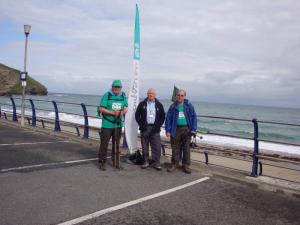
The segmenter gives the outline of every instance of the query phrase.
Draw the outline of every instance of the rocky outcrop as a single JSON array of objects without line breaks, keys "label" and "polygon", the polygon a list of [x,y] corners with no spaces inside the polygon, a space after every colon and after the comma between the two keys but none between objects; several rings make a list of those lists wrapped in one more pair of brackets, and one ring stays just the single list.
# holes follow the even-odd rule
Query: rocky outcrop
[{"label": "rocky outcrop", "polygon": [[[17,95],[22,94],[22,88],[21,83],[19,78],[20,76],[20,71],[2,64],[0,64],[0,96],[7,95],[9,96],[14,94]],[[46,87],[40,83],[29,76],[28,75],[27,81],[27,85],[25,91],[26,95],[47,95],[48,92]]]}]

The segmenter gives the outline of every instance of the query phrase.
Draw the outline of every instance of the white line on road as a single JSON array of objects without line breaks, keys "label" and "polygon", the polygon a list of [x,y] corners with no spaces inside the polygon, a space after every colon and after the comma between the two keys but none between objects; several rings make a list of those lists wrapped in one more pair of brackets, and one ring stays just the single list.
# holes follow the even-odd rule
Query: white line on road
[{"label": "white line on road", "polygon": [[25,145],[29,145],[44,144],[48,144],[63,143],[68,143],[72,141],[56,141],[54,142],[39,142],[23,143],[16,143],[4,144],[0,144],[0,146],[10,146]]},{"label": "white line on road", "polygon": [[51,163],[41,164],[26,166],[18,167],[14,168],[2,169],[1,168],[0,173],[14,171],[26,169],[30,169],[43,167],[48,166],[54,166],[58,165],[71,164],[83,162],[92,161],[98,160],[98,158],[89,158],[91,159],[87,159],[75,160],[71,161],[57,162]]},{"label": "white line on road", "polygon": [[104,215],[104,214],[119,210],[145,201],[149,200],[180,190],[199,183],[207,180],[211,178],[205,177],[188,183],[161,192],[144,197],[118,205],[105,209],[98,211],[88,215],[84,216],[68,221],[58,224],[59,225],[74,225],[91,219]]}]

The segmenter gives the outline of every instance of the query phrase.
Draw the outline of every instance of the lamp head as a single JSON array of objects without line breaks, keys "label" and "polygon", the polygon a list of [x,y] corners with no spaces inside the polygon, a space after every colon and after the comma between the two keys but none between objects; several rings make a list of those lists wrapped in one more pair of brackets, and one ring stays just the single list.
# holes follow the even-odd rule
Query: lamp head
[{"label": "lamp head", "polygon": [[24,25],[24,31],[25,35],[29,35],[31,28],[31,26],[29,25]]}]

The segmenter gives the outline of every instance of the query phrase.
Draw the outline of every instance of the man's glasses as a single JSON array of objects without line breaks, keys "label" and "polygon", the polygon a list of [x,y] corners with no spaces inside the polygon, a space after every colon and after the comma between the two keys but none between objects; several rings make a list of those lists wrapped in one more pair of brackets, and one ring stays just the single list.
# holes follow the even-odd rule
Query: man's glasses
[{"label": "man's glasses", "polygon": [[176,96],[180,97],[184,97],[184,95],[177,94],[179,95]]},{"label": "man's glasses", "polygon": [[122,88],[119,86],[113,86],[113,88]]}]

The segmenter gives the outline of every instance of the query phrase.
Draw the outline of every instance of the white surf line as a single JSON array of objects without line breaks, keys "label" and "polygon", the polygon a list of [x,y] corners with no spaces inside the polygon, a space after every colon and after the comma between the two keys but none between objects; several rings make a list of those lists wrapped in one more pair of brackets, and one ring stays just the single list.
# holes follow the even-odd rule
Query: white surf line
[{"label": "white surf line", "polygon": [[61,165],[68,164],[72,164],[81,162],[94,161],[99,159],[97,158],[91,158],[89,159],[85,159],[69,161],[59,162],[51,163],[41,164],[26,166],[18,167],[14,168],[2,169],[1,168],[0,173],[14,171],[26,169],[38,168],[48,166]]},{"label": "white surf line", "polygon": [[92,219],[96,218],[108,213],[119,210],[120,209],[126,208],[133,205],[149,200],[180,190],[199,183],[207,180],[211,178],[208,177],[203,177],[203,178],[184,184],[167,190],[160,192],[144,197],[131,201],[118,205],[105,209],[78,218],[72,220],[57,224],[58,225],[73,225]]},{"label": "white surf line", "polygon": [[0,146],[10,146],[25,145],[30,145],[45,144],[60,143],[69,143],[73,141],[69,141],[65,140],[66,141],[62,141],[46,142],[36,142],[22,143],[18,143],[4,144],[0,144]]}]

